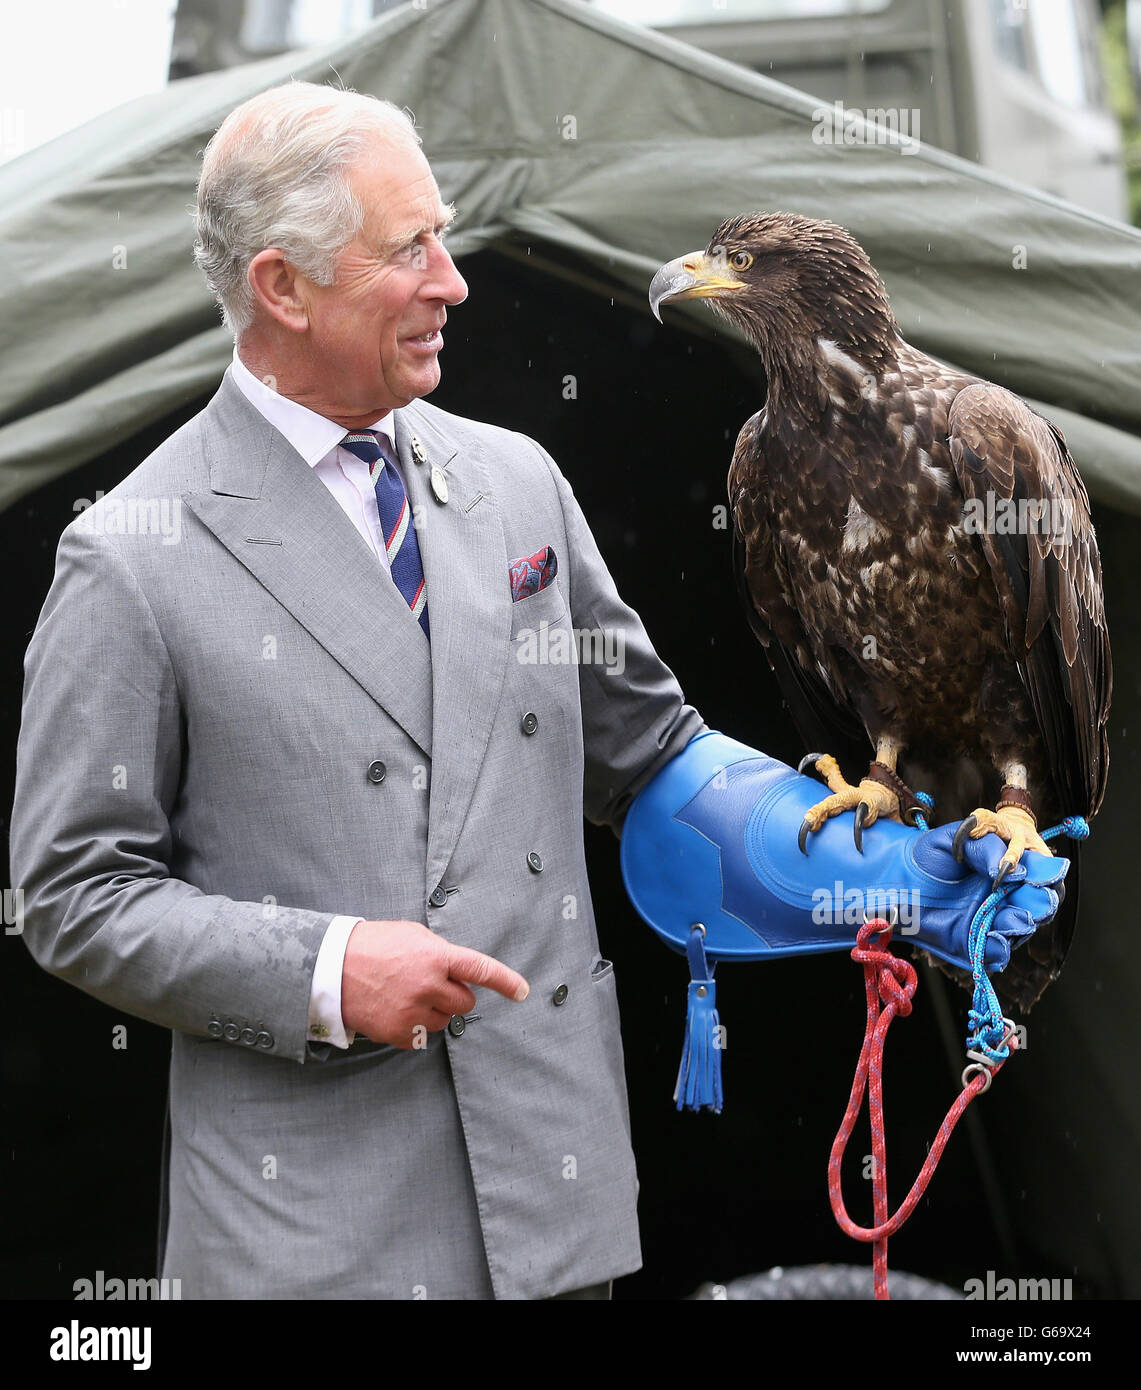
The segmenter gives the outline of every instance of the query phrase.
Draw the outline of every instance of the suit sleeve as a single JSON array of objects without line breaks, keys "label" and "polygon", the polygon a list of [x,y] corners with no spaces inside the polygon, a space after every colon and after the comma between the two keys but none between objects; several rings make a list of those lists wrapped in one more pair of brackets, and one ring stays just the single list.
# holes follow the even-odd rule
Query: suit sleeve
[{"label": "suit sleeve", "polygon": [[697,711],[688,705],[673,673],[658,656],[638,614],[621,599],[571,487],[548,454],[540,449],[558,488],[568,542],[566,589],[574,628],[580,632],[580,646],[592,659],[582,659],[579,666],[584,748],[584,809],[588,821],[608,825],[618,834],[630,802],[655,773],[707,728]]},{"label": "suit sleeve", "polygon": [[163,638],[147,601],[124,558],[106,536],[80,530],[73,522],[60,539],[54,579],[25,659],[25,685],[10,840],[12,883],[24,891],[24,941],[41,967],[118,1009],[172,1029],[224,1040],[304,1061],[312,976],[319,948],[334,915],[208,895],[171,875],[171,813],[179,793],[185,734],[179,692]]}]

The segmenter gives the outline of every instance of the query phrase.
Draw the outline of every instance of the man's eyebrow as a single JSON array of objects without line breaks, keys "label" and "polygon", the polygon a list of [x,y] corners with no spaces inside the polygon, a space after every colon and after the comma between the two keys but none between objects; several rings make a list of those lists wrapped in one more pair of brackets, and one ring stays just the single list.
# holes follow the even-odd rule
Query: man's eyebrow
[{"label": "man's eyebrow", "polygon": [[458,214],[454,204],[449,204],[441,210],[442,214],[439,220],[433,223],[425,223],[409,228],[399,235],[382,243],[380,249],[382,254],[388,255],[405,246],[410,244],[426,233],[431,232],[440,235],[449,228]]}]

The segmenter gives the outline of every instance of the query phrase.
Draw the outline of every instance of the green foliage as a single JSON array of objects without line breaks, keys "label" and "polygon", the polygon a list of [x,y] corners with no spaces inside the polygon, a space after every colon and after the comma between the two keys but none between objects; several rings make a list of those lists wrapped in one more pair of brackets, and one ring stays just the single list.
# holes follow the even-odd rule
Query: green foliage
[{"label": "green foliage", "polygon": [[1106,77],[1110,105],[1121,125],[1123,140],[1123,152],[1128,185],[1130,222],[1141,227],[1141,111],[1132,77],[1126,37],[1126,0],[1108,0],[1102,7],[1102,28],[1103,67]]}]

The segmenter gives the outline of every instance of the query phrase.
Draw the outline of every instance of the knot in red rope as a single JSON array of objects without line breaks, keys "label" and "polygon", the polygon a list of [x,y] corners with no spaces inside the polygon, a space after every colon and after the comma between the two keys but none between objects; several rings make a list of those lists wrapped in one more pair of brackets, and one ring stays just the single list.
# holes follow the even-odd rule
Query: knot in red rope
[{"label": "knot in red rope", "polygon": [[[872,919],[859,929],[856,947],[851,950],[852,959],[865,967],[866,976],[870,970],[878,997],[892,1014],[906,1018],[912,1010],[912,1000],[917,984],[917,973],[911,963],[894,955],[889,948],[891,925],[883,919]],[[873,944],[875,938],[883,938],[878,945]]]}]

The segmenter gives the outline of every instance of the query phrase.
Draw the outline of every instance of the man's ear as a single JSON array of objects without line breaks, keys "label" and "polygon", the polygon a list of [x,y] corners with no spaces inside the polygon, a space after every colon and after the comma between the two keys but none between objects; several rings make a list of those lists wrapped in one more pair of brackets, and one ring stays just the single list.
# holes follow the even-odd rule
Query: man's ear
[{"label": "man's ear", "polygon": [[305,291],[307,281],[285,257],[281,248],[267,248],[253,257],[248,269],[248,282],[256,300],[265,312],[284,327],[295,332],[305,331],[309,324],[308,306]]}]

